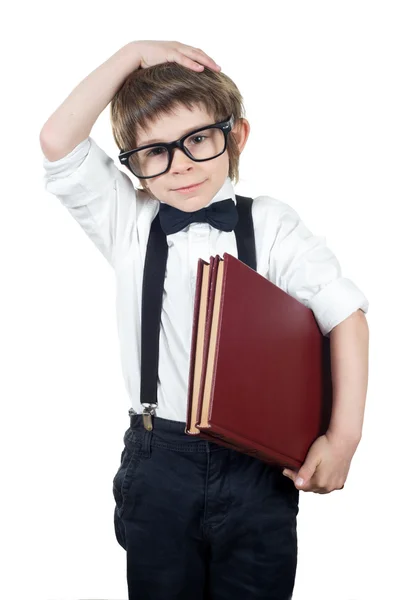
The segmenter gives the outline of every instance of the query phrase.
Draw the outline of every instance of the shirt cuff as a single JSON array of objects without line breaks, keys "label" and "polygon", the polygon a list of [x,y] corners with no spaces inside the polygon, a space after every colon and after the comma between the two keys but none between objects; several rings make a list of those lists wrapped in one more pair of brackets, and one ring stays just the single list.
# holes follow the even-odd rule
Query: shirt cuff
[{"label": "shirt cuff", "polygon": [[330,331],[336,326],[360,308],[366,314],[369,307],[369,302],[365,296],[352,280],[344,277],[339,277],[328,284],[319,292],[315,296],[310,299],[308,304],[313,312],[321,331],[323,335],[329,337]]}]

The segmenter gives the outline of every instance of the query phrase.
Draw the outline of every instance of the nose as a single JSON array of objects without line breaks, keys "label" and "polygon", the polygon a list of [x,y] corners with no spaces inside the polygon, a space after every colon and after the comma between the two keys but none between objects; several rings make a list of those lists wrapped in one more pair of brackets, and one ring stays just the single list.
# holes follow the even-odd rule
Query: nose
[{"label": "nose", "polygon": [[179,148],[174,148],[172,152],[172,160],[170,170],[172,171],[179,172],[187,170],[187,168],[193,166],[193,162],[184,152],[184,151]]}]

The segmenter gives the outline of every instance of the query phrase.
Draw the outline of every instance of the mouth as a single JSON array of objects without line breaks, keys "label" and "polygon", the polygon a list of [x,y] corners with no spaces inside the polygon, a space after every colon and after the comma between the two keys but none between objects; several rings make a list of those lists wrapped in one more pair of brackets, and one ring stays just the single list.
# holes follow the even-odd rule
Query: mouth
[{"label": "mouth", "polygon": [[194,184],[189,186],[183,187],[177,189],[171,190],[185,193],[186,192],[190,192],[200,187],[205,181],[205,180],[197,184]]}]

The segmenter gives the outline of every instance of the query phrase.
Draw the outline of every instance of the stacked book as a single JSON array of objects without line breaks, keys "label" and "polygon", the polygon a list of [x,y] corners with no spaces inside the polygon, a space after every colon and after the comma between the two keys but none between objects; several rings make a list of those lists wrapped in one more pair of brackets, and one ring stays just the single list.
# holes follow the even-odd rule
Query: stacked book
[{"label": "stacked book", "polygon": [[222,256],[210,257],[210,263],[199,258],[193,323],[188,395],[186,432],[253,456],[268,463],[297,470],[301,467],[313,442],[326,432],[330,421],[332,406],[332,388],[329,337],[324,336],[320,330],[312,310],[233,256],[226,253]]}]

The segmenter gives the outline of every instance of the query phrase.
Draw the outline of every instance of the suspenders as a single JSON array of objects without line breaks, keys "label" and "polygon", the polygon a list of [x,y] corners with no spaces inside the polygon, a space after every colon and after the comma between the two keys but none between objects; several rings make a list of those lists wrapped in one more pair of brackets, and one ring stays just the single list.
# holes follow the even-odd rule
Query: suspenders
[{"label": "suspenders", "polygon": [[[145,429],[152,430],[152,416],[157,406],[157,390],[159,355],[159,336],[160,332],[162,303],[168,248],[166,237],[160,226],[158,213],[152,223],[147,246],[143,278],[142,299],[141,344],[141,376],[140,399],[142,405],[149,405],[143,407],[143,421]],[[256,270],[256,257],[254,231],[251,209],[253,202],[252,198],[236,195],[237,207],[239,218],[234,232],[236,237],[239,260]],[[131,408],[128,415],[132,414]]]}]

